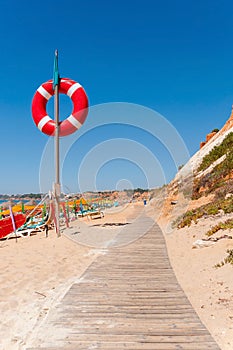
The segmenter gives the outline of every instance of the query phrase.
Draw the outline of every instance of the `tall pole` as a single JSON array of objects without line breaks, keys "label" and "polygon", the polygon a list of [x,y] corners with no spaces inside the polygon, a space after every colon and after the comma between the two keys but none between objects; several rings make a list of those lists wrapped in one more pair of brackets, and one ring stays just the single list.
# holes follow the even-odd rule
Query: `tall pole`
[{"label": "tall pole", "polygon": [[54,91],[54,112],[55,130],[54,145],[55,155],[54,160],[55,158],[55,182],[54,186],[55,206],[56,226],[57,236],[60,237],[60,223],[59,219],[60,215],[60,165],[59,144],[59,83],[58,62],[58,50],[55,51],[54,72],[54,77],[53,81]]}]

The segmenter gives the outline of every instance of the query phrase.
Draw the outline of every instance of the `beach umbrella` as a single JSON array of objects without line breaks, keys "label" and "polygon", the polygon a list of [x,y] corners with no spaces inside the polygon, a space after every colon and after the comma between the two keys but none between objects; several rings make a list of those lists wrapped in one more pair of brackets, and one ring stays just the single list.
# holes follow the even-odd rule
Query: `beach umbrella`
[{"label": "beach umbrella", "polygon": [[73,209],[75,216],[76,219],[77,213],[76,214],[77,206],[76,200],[74,200],[73,205]]},{"label": "beach umbrella", "polygon": [[25,205],[31,206],[35,206],[37,204],[35,200],[36,199],[32,199],[28,201]]},{"label": "beach umbrella", "polygon": [[42,211],[42,217],[44,218],[45,217],[47,213],[46,208],[46,203],[44,203]]},{"label": "beach umbrella", "polygon": [[75,199],[73,203],[73,209],[75,213],[77,208],[77,203]]},{"label": "beach umbrella", "polygon": [[21,205],[21,212],[24,213],[25,213],[25,211],[24,202],[22,200]]},{"label": "beach umbrella", "polygon": [[80,203],[82,203],[84,205],[88,204],[87,203],[87,202],[82,196],[80,199]]},{"label": "beach umbrella", "polygon": [[1,205],[0,210],[0,219],[2,219],[2,217],[3,207]]},{"label": "beach umbrella", "polygon": [[10,199],[9,201],[2,203],[2,208],[4,209],[8,209],[10,208],[8,207],[13,205],[13,203]]}]

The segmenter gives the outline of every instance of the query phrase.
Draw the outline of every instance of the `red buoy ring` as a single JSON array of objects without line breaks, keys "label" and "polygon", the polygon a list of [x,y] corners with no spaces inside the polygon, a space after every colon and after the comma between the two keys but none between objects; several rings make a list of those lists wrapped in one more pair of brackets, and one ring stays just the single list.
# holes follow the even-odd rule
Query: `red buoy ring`
[{"label": "red buoy ring", "polygon": [[[71,99],[73,103],[73,110],[70,116],[64,120],[60,122],[59,127],[59,136],[64,136],[69,135],[73,133],[82,126],[87,116],[88,110],[88,99],[84,89],[81,85],[73,80],[66,78],[61,78],[59,85],[59,92],[68,95]],[[39,130],[46,134],[50,136],[55,136],[55,121],[50,118],[46,111],[46,106],[49,99],[54,95],[53,84],[53,80],[49,80],[41,85],[37,90],[33,98],[32,105],[32,113],[33,119],[35,123]]]}]

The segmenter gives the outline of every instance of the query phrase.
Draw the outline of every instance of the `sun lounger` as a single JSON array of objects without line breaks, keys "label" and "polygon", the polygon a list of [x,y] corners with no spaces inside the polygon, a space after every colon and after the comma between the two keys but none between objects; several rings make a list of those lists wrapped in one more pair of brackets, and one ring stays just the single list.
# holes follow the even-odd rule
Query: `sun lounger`
[{"label": "sun lounger", "polygon": [[91,219],[95,219],[104,217],[104,213],[101,211],[92,211],[94,212],[90,212],[89,215]]},{"label": "sun lounger", "polygon": [[81,212],[80,210],[77,214],[79,218],[80,217],[84,217],[88,216],[87,217],[92,219],[95,218],[100,218],[104,217],[104,212],[99,210],[93,209],[91,210],[85,210]]},{"label": "sun lounger", "polygon": [[33,221],[31,222],[27,222],[16,231],[16,233],[23,237],[27,237],[31,235],[32,231],[33,232],[39,231],[42,232],[45,230],[45,226],[51,224],[51,218],[47,214],[46,217],[40,221],[34,223]]}]

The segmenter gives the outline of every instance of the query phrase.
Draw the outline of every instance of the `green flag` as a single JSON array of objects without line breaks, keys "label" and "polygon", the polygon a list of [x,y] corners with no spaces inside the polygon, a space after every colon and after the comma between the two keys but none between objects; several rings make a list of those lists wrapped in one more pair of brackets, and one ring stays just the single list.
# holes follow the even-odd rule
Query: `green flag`
[{"label": "green flag", "polygon": [[42,209],[42,216],[43,218],[46,217],[47,212],[46,211],[47,207],[45,202]]},{"label": "green flag", "polygon": [[55,89],[55,86],[59,85],[60,75],[59,77],[58,64],[58,50],[55,51],[54,65],[53,80],[53,89]]}]

